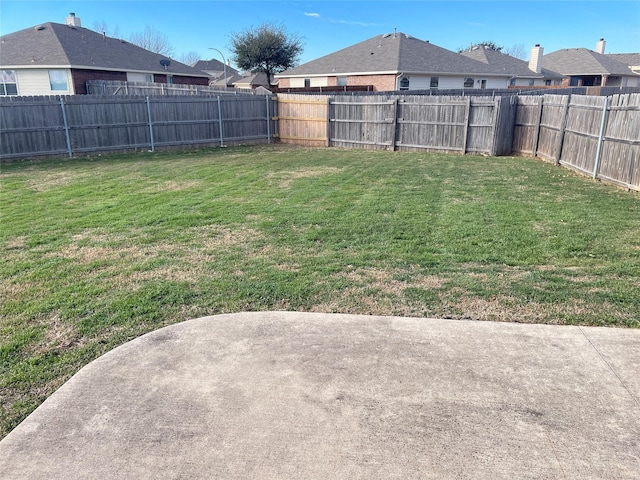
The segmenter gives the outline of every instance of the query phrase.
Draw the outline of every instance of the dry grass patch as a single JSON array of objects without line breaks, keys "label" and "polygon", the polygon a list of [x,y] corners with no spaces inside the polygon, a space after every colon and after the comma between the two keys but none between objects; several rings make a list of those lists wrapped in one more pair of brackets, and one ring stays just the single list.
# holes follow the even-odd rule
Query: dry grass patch
[{"label": "dry grass patch", "polygon": [[140,193],[172,192],[185,190],[198,188],[202,186],[204,182],[198,180],[180,181],[170,180],[168,181],[161,182],[151,185],[149,185],[141,190],[140,189]]},{"label": "dry grass patch", "polygon": [[294,180],[305,178],[315,178],[330,174],[336,174],[342,171],[342,169],[334,167],[309,167],[309,168],[287,171],[272,172],[266,177],[276,184],[280,188],[285,189],[290,188]]}]

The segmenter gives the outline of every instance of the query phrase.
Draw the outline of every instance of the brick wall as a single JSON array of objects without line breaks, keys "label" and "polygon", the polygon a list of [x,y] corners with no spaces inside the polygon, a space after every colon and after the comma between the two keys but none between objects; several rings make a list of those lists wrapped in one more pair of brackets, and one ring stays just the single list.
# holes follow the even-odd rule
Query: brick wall
[{"label": "brick wall", "polygon": [[395,90],[396,75],[360,75],[358,76],[348,76],[347,85],[373,85],[376,91],[391,91]]},{"label": "brick wall", "polygon": [[[173,84],[182,85],[203,85],[208,86],[209,82],[208,78],[193,77],[185,76],[173,75],[172,78]],[[167,76],[163,74],[154,74],[154,82],[167,84]]]},{"label": "brick wall", "polygon": [[72,69],[71,71],[75,94],[87,94],[86,81],[91,80],[127,81],[127,76],[125,72],[106,71],[79,69]]}]

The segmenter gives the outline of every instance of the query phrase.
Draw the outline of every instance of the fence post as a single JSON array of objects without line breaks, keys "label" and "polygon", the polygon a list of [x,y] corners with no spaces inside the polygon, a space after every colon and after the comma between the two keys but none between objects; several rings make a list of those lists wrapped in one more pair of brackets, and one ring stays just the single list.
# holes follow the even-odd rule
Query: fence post
[{"label": "fence post", "polygon": [[537,148],[538,148],[541,125],[543,110],[544,96],[540,96],[536,99],[538,102],[538,109],[537,116],[536,127],[534,135],[534,143],[532,149],[532,153],[533,157],[537,157]]},{"label": "fence post", "polygon": [[270,144],[270,137],[271,139],[270,130],[270,116],[269,99],[269,95],[265,95],[266,109],[267,132],[267,136],[268,144]]},{"label": "fence post", "polygon": [[220,146],[223,147],[224,146],[223,135],[222,119],[221,104],[220,96],[217,96],[218,116],[219,130],[220,142]]},{"label": "fence post", "polygon": [[397,96],[393,102],[393,113],[392,134],[391,151],[395,151],[396,149],[397,135],[397,126],[398,104],[399,100]]},{"label": "fence post", "polygon": [[563,143],[565,130],[566,127],[569,109],[569,106],[571,95],[563,96],[563,111],[562,115],[560,128],[558,134],[558,138],[556,146],[555,159],[555,164],[556,166],[560,164]]},{"label": "fence post", "polygon": [[492,133],[490,141],[489,150],[489,155],[494,156],[498,155],[498,139],[499,131],[498,124],[500,119],[501,113],[501,97],[493,98],[494,105],[494,109],[492,123]]},{"label": "fence post", "polygon": [[327,98],[327,104],[326,125],[326,136],[325,145],[326,147],[330,147],[331,135],[331,98],[329,95]]},{"label": "fence post", "polygon": [[67,118],[65,105],[63,97],[60,97],[60,103],[61,107],[64,126],[66,141],[67,149],[70,159],[72,156],[72,148],[70,139],[70,135],[68,122]]},{"label": "fence post", "polygon": [[[465,123],[463,137],[463,142],[462,153],[466,155],[467,149],[467,143],[469,124],[470,120],[471,98],[470,96],[467,96],[465,100],[466,104],[465,119]],[[464,90],[463,93],[464,96]]]},{"label": "fence post", "polygon": [[150,137],[151,151],[154,152],[155,150],[155,146],[153,130],[153,126],[151,114],[150,101],[149,96],[146,96],[146,102],[148,118],[149,129],[150,133]]},{"label": "fence post", "polygon": [[593,178],[597,180],[597,175],[600,161],[602,153],[602,144],[604,140],[604,135],[606,127],[608,117],[609,107],[609,103],[610,97],[605,97],[603,108],[602,116],[601,120],[600,131],[598,139],[597,149],[595,158],[594,167]]}]

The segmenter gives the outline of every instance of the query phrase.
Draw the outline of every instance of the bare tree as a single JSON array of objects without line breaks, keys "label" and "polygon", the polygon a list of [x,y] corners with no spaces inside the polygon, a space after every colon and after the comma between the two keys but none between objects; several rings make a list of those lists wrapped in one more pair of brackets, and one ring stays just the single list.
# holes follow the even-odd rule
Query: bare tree
[{"label": "bare tree", "polygon": [[163,33],[148,25],[147,25],[143,31],[134,33],[129,36],[128,40],[132,43],[152,52],[160,54],[171,58],[174,53],[174,48],[170,43],[167,36]]},{"label": "bare tree", "polygon": [[119,27],[116,26],[116,29],[111,30],[105,20],[98,22],[93,22],[93,30],[99,33],[104,34],[110,37],[119,37],[120,33],[119,32]]},{"label": "bare tree", "polygon": [[197,52],[193,51],[189,51],[189,52],[181,54],[178,58],[179,61],[187,65],[193,66],[196,62],[200,60],[200,56]]},{"label": "bare tree", "polygon": [[501,52],[522,60],[527,60],[527,52],[525,48],[524,44],[515,44],[509,47],[505,47]]}]

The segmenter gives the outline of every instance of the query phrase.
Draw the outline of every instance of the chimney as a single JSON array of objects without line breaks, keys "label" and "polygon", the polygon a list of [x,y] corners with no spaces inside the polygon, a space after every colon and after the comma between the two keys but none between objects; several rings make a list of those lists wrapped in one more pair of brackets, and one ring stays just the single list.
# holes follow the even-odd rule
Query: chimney
[{"label": "chimney", "polygon": [[531,50],[529,64],[529,69],[536,73],[541,73],[542,69],[543,46],[541,48],[540,44],[536,44]]},{"label": "chimney", "polygon": [[81,22],[80,18],[75,16],[75,13],[71,12],[67,18],[66,16],[65,22],[67,26],[74,27],[81,27]]},{"label": "chimney", "polygon": [[600,54],[604,54],[605,52],[605,47],[606,43],[603,37],[597,42],[596,47],[596,52]]}]

